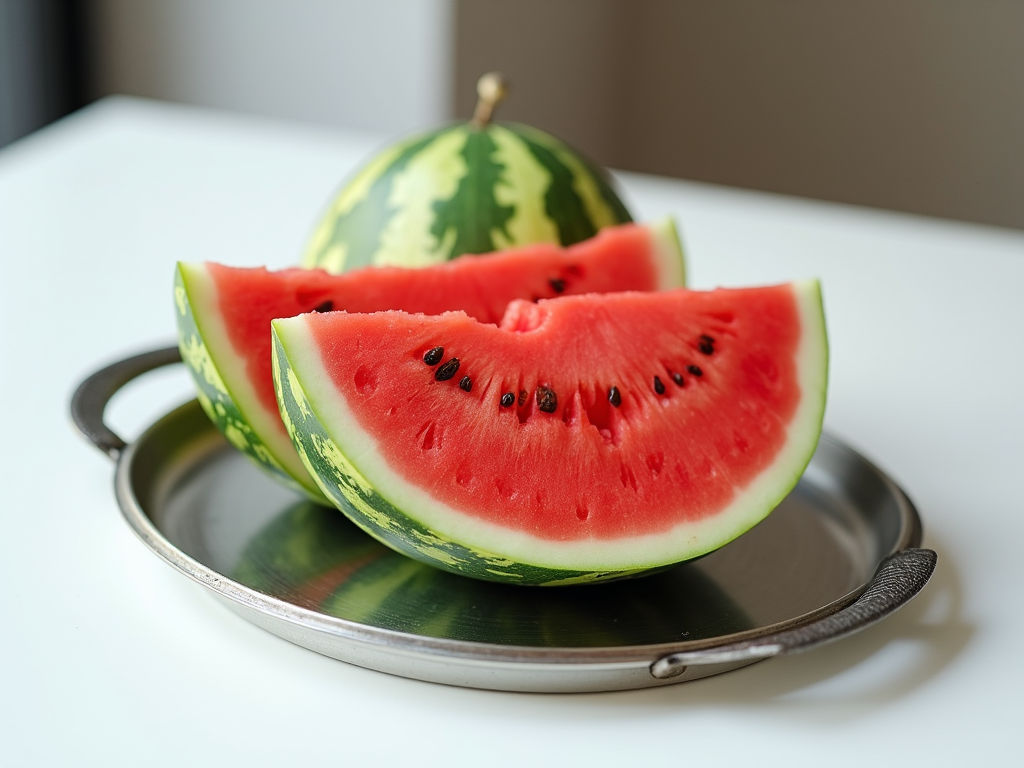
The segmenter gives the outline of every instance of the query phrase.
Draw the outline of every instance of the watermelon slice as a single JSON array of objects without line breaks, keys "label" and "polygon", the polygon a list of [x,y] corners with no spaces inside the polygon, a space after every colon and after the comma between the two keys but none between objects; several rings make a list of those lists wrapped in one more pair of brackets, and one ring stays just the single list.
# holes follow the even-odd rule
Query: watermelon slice
[{"label": "watermelon slice", "polygon": [[827,378],[827,343],[818,283],[810,281],[765,288],[706,292],[622,293],[511,303],[501,326],[483,325],[459,311],[431,317],[400,313],[307,315],[274,322],[274,373],[284,421],[303,461],[326,495],[360,527],[399,551],[439,567],[479,578],[533,584],[562,584],[635,575],[695,557],[722,546],[763,519],[794,486],[811,457],[820,435]]},{"label": "watermelon slice", "polygon": [[318,270],[237,269],[210,263],[178,265],[175,288],[180,349],[196,383],[200,404],[229,441],[273,476],[317,501],[327,503],[301,462],[281,422],[272,381],[270,321],[304,312],[340,309],[361,313],[393,309],[434,314],[458,308],[482,322],[498,323],[511,300],[595,292],[675,288],[684,284],[683,254],[674,225],[669,219],[653,225],[627,225],[606,229],[592,239],[565,249],[545,244],[413,270],[394,268],[369,268],[334,277]]}]

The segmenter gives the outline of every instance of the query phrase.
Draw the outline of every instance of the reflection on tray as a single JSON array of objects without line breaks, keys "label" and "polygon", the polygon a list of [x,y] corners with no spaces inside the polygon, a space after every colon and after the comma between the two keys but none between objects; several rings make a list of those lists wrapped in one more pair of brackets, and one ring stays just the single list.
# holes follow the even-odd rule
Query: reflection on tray
[{"label": "reflection on tray", "polygon": [[484,582],[445,573],[394,552],[362,532],[337,511],[304,502],[292,506],[260,530],[247,544],[231,578],[253,589],[315,611],[377,627],[449,639],[532,646],[597,647],[698,640],[750,629],[754,624],[713,580],[696,568],[685,564],[641,579],[604,584],[561,588],[528,588]]}]

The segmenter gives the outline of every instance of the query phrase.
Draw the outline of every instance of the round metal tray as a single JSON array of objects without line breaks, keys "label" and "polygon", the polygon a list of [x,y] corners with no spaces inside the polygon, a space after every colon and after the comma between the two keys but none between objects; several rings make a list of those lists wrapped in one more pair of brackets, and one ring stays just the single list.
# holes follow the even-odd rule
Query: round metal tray
[{"label": "round metal tray", "polygon": [[796,488],[762,524],[713,554],[648,577],[607,584],[557,588],[529,588],[481,582],[444,573],[396,554],[367,536],[336,511],[307,502],[270,480],[225,442],[194,400],[161,418],[128,446],[103,423],[104,405],[119,388],[145,371],[180,360],[175,348],[137,355],[101,370],[82,383],[72,401],[72,414],[82,433],[116,461],[116,496],[125,518],[145,545],[176,569],[204,585],[246,619],[286,639],[330,657],[385,672],[435,682],[501,690],[566,692],[632,689],[687,681],[734,669],[774,655],[804,650],[862,629],[902,606],[924,586],[935,567],[935,552],[920,549],[921,523],[909,499],[881,471],[833,438],[823,436],[813,460]]}]

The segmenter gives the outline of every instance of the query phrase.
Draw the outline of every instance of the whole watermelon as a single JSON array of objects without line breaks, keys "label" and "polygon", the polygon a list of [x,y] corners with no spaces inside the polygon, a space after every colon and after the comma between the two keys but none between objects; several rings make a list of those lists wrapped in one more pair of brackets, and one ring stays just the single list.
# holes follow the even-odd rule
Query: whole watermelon
[{"label": "whole watermelon", "polygon": [[488,91],[484,78],[480,88],[482,108],[471,122],[447,126],[400,142],[371,160],[340,192],[317,227],[301,265],[336,273],[367,266],[419,267],[468,254],[486,253],[509,247],[544,242],[568,245],[590,238],[604,227],[633,220],[610,185],[606,175],[561,141],[541,131],[519,124],[490,124],[490,112],[505,91]]}]

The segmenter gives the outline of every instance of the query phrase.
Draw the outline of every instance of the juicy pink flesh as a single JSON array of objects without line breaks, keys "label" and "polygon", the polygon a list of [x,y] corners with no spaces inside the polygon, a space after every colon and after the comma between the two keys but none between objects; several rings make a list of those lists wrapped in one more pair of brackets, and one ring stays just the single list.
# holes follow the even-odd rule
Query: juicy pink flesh
[{"label": "juicy pink flesh", "polygon": [[466,257],[424,269],[366,268],[342,275],[330,275],[323,271],[294,269],[274,272],[263,269],[238,269],[210,263],[206,266],[216,285],[219,306],[233,349],[245,360],[246,370],[264,409],[278,413],[272,378],[270,322],[274,319],[289,317],[312,311],[330,300],[332,309],[366,313],[394,309],[414,313],[435,314],[458,309],[485,323],[499,323],[508,304],[515,299],[538,299],[565,294],[600,293],[618,290],[658,290],[656,265],[650,232],[642,226],[629,224],[602,230],[595,238],[567,248],[543,244],[481,256]]},{"label": "juicy pink flesh", "polygon": [[[771,463],[784,444],[801,395],[795,358],[801,333],[799,309],[790,285],[765,288],[706,292],[625,293],[510,304],[502,327],[482,324],[460,312],[431,317],[401,313],[307,315],[304,320],[320,350],[327,372],[363,430],[373,438],[390,469],[435,498],[468,515],[550,540],[609,539],[656,532],[715,514]],[[436,345],[445,348],[443,362],[457,356],[461,364],[455,377],[440,382],[422,356]],[[558,403],[551,414],[539,409],[538,386],[554,392]],[[613,407],[608,398],[612,385],[620,392],[621,406]],[[714,339],[711,355],[700,349],[702,335]],[[500,405],[505,392],[517,398],[511,408]],[[458,387],[463,377],[470,376],[471,392]],[[664,394],[656,393],[654,376],[664,385]],[[674,382],[672,373],[682,374],[683,387]]]}]

